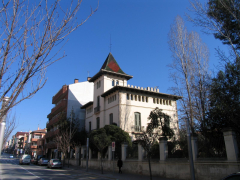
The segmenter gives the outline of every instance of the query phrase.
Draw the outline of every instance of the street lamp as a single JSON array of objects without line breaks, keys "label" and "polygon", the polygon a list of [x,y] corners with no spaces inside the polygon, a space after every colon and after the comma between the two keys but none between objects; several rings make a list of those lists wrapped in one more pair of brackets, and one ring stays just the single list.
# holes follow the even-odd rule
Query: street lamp
[{"label": "street lamp", "polygon": [[[5,114],[2,119],[2,122],[0,124],[0,156],[1,158],[2,146],[3,146],[4,134],[6,123],[6,114]],[[2,104],[2,109],[4,110],[9,100],[9,97],[4,97]]]}]

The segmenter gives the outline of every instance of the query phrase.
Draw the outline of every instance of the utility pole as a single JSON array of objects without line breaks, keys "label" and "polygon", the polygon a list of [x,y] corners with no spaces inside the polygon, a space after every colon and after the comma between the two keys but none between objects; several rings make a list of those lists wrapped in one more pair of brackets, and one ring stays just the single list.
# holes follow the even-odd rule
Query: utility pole
[{"label": "utility pole", "polygon": [[[2,146],[3,146],[4,134],[6,123],[6,115],[4,115],[2,119],[2,122],[0,124],[0,156],[1,158]],[[6,109],[5,108],[8,103],[9,99],[9,97],[4,97],[2,104],[2,109]]]}]

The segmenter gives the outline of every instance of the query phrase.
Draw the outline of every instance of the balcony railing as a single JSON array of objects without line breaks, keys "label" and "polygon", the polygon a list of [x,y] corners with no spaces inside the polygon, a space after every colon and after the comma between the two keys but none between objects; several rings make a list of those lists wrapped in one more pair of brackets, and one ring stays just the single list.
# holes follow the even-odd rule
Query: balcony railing
[{"label": "balcony railing", "polygon": [[142,129],[143,131],[144,126],[134,125],[132,128],[133,131],[137,132],[141,132]]},{"label": "balcony railing", "polygon": [[57,113],[63,111],[66,107],[67,109],[67,100],[62,100],[62,101],[53,108],[52,107],[51,113],[46,117],[50,118],[57,114]]},{"label": "balcony railing", "polygon": [[94,112],[95,114],[100,112],[100,106],[98,106],[94,108]]},{"label": "balcony railing", "polygon": [[37,147],[37,145],[31,145],[31,149],[36,149]]},{"label": "balcony railing", "polygon": [[64,95],[67,91],[67,87],[65,84],[58,92],[54,97],[53,95],[52,102],[53,104],[57,103],[61,98],[63,98]]}]

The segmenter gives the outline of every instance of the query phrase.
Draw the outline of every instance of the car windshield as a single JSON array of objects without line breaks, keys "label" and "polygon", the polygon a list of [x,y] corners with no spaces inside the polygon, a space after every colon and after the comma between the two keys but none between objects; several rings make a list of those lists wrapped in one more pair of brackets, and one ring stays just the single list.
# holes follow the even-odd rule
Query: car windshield
[{"label": "car windshield", "polygon": [[31,159],[30,156],[26,156],[26,157],[23,158],[25,159]]},{"label": "car windshield", "polygon": [[62,162],[59,160],[53,160],[53,162]]}]

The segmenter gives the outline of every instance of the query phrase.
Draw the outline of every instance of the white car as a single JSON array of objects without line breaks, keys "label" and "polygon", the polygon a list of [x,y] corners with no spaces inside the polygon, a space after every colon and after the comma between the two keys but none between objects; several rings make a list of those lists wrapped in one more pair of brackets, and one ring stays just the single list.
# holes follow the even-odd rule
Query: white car
[{"label": "white car", "polygon": [[29,165],[30,164],[31,156],[26,154],[24,154],[24,155],[20,157],[19,162],[19,164],[28,164]]}]

